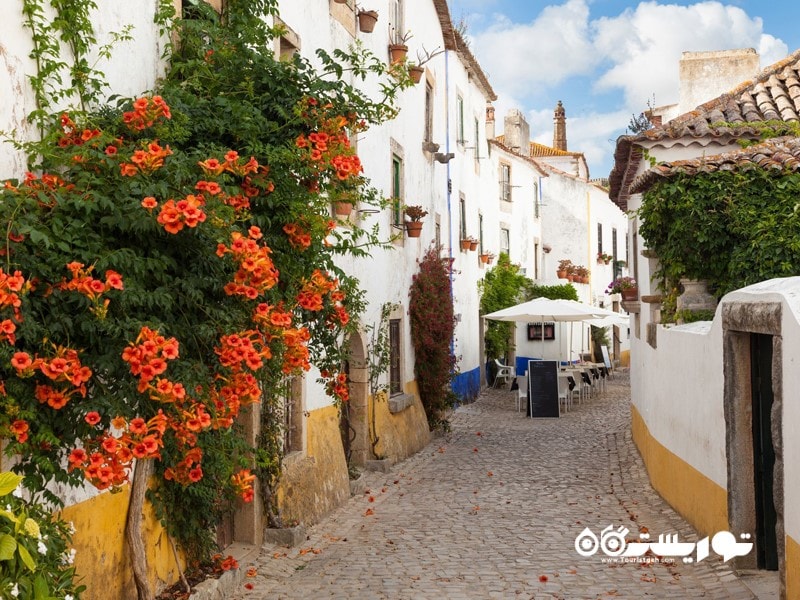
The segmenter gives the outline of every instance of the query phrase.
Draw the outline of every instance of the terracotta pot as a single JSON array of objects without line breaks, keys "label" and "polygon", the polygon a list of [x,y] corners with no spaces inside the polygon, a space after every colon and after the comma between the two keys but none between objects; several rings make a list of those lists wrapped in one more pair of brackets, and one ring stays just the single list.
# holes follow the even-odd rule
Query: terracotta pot
[{"label": "terracotta pot", "polygon": [[404,44],[389,44],[389,51],[392,64],[401,63],[405,61],[408,51],[408,47]]},{"label": "terracotta pot", "polygon": [[371,33],[374,29],[376,23],[378,19],[378,13],[373,10],[368,11],[362,11],[358,13],[359,27],[360,31],[366,33]]},{"label": "terracotta pot", "polygon": [[336,215],[345,216],[349,216],[353,209],[353,205],[351,202],[339,201],[335,201],[334,204],[334,211]]},{"label": "terracotta pot", "polygon": [[621,290],[622,300],[629,301],[634,301],[638,299],[638,288],[627,288]]},{"label": "terracotta pot", "polygon": [[489,261],[489,255],[487,254],[480,254],[479,257],[482,263],[487,264]]},{"label": "terracotta pot", "polygon": [[409,74],[413,82],[416,84],[420,82],[424,73],[424,68],[420,66],[409,66]]},{"label": "terracotta pot", "polygon": [[470,250],[472,251],[476,251],[478,247],[479,243],[478,241],[471,241],[469,247]]},{"label": "terracotta pot", "polygon": [[471,240],[467,239],[464,239],[460,240],[460,246],[462,250],[469,250],[471,244]]},{"label": "terracotta pot", "polygon": [[423,225],[422,221],[406,221],[405,225],[407,236],[411,238],[416,238],[420,237]]},{"label": "terracotta pot", "polygon": [[557,278],[560,279],[566,279],[568,275],[567,276],[567,272],[563,270],[559,270],[558,272],[557,270]]}]

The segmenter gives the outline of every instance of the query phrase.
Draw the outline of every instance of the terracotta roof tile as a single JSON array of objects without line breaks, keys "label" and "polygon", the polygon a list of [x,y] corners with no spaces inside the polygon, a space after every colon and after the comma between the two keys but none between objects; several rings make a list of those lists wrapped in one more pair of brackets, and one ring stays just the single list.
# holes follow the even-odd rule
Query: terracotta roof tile
[{"label": "terracotta roof tile", "polygon": [[561,150],[535,142],[530,142],[530,156],[534,158],[539,157],[565,156],[576,157],[583,156],[583,153]]},{"label": "terracotta roof tile", "polygon": [[630,186],[630,193],[640,193],[645,191],[661,178],[667,178],[680,173],[688,174],[707,173],[722,171],[746,170],[754,168],[780,170],[800,171],[800,138],[789,136],[770,139],[753,146],[721,154],[699,158],[660,163],[633,180]]},{"label": "terracotta roof tile", "polygon": [[[623,135],[618,138],[615,153],[615,164],[609,177],[611,199],[625,209],[629,192],[627,185],[632,183],[627,173],[637,168],[642,153],[636,158],[630,147],[646,141],[657,141],[667,139],[714,137],[728,139],[758,139],[761,133],[757,127],[751,127],[751,123],[773,120],[788,122],[800,122],[800,49],[786,58],[764,69],[754,80],[746,81],[730,91],[662,125],[637,135]],[[628,163],[632,158],[636,160],[635,164]]]}]

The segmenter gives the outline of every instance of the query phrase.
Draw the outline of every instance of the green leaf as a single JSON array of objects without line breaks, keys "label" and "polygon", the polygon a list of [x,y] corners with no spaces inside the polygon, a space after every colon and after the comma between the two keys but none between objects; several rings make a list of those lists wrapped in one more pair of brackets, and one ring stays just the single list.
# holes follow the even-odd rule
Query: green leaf
[{"label": "green leaf", "polygon": [[0,535],[0,561],[7,561],[12,559],[17,546],[16,540],[11,536],[7,534]]},{"label": "green leaf", "polygon": [[36,562],[25,547],[21,545],[17,545],[17,550],[21,560],[29,570],[34,571],[36,568]]},{"label": "green leaf", "polygon": [[10,472],[4,472],[0,474],[0,496],[4,496],[14,491],[22,480],[23,477]]}]

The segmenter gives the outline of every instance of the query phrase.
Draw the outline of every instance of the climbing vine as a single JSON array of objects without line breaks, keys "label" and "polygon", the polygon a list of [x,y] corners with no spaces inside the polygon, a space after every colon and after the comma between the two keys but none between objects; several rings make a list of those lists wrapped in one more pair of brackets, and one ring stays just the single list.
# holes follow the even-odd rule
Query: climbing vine
[{"label": "climbing vine", "polygon": [[659,268],[655,275],[665,293],[675,293],[680,278],[707,279],[710,289],[719,297],[725,293],[765,279],[797,275],[800,256],[800,173],[752,168],[744,171],[704,173],[692,175],[682,174],[660,181],[645,193],[638,215],[642,223],[640,232],[647,245],[659,258]]},{"label": "climbing vine", "polygon": [[409,314],[412,343],[414,347],[415,357],[414,369],[421,399],[432,429],[447,425],[443,413],[452,406],[452,395],[449,387],[456,368],[456,359],[452,347],[455,325],[451,285],[448,261],[440,256],[440,249],[433,244],[419,262],[419,270],[413,277],[409,295]]},{"label": "climbing vine", "polygon": [[[30,79],[38,101],[33,118],[42,130],[42,141],[26,144],[35,168],[23,178],[7,182],[0,192],[0,213],[6,226],[0,285],[0,431],[28,490],[58,504],[46,482],[116,489],[131,479],[133,459],[137,459],[133,498],[152,467],[160,478],[148,494],[160,518],[192,563],[211,555],[214,525],[239,502],[253,499],[253,474],[259,474],[269,510],[275,509],[271,491],[280,472],[283,425],[278,417],[287,378],[317,366],[334,401],[347,401],[347,388],[341,384],[341,342],[364,306],[358,282],[336,267],[337,254],[364,256],[380,241],[375,230],[341,226],[330,217],[329,197],[343,190],[357,194],[362,205],[382,206],[382,199],[365,178],[350,137],[395,114],[393,97],[408,81],[386,76],[386,65],[362,49],[321,53],[321,72],[300,56],[286,63],[263,51],[274,32],[263,25],[276,6],[273,1],[229,0],[221,16],[201,2],[191,20],[172,20],[161,1],[157,16],[160,28],[178,27],[166,77],[153,94],[100,105],[101,78],[86,59],[95,41],[88,16],[95,8],[93,0],[61,0],[46,8],[42,0],[25,0],[38,72]],[[261,446],[249,448],[234,425],[242,406],[263,402]],[[139,596],[151,598],[146,575],[137,567],[142,551],[129,535]],[[344,81],[346,71],[354,79],[374,78],[379,96],[372,99]],[[73,101],[77,109],[51,114],[54,106]],[[68,68],[61,58],[65,45],[75,62]]]}]

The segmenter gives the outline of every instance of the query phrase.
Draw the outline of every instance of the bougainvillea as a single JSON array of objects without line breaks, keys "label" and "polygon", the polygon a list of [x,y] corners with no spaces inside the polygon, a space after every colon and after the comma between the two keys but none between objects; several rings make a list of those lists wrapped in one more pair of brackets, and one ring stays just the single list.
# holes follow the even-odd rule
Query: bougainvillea
[{"label": "bougainvillea", "polygon": [[419,270],[413,277],[410,293],[409,312],[412,339],[415,355],[415,373],[421,399],[425,407],[428,420],[432,428],[442,425],[443,412],[450,406],[450,383],[456,367],[456,359],[452,349],[455,324],[449,266],[448,260],[441,257],[439,247],[431,246],[419,262]]}]

